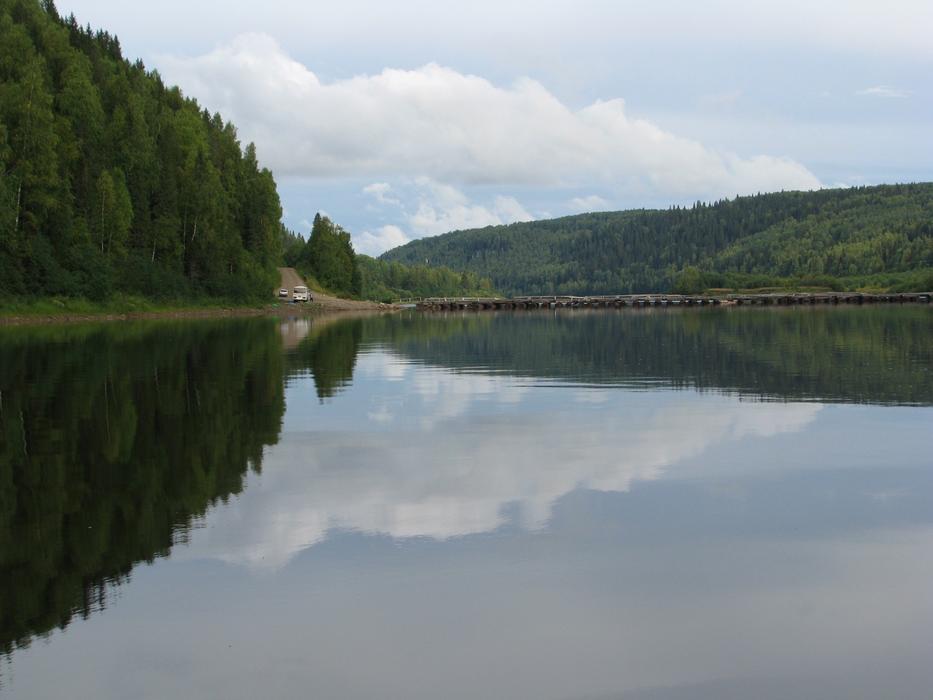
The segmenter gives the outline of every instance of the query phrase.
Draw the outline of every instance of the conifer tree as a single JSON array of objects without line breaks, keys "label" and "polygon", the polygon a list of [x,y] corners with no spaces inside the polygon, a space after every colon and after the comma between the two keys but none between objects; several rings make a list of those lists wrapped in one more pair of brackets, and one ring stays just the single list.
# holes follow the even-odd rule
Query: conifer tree
[{"label": "conifer tree", "polygon": [[109,290],[170,297],[210,294],[265,300],[274,284],[281,255],[281,208],[272,173],[260,167],[254,146],[243,153],[232,125],[208,113],[141,63],[124,60],[117,37],[81,26],[73,16],[61,18],[52,0],[0,0],[0,295],[55,294],[98,297]]}]

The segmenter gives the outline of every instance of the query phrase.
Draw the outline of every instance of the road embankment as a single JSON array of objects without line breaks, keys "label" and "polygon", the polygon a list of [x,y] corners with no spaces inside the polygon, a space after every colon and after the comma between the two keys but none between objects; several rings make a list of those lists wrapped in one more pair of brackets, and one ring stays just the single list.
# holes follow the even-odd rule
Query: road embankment
[{"label": "road embankment", "polygon": [[[313,293],[314,301],[296,303],[291,299],[293,288],[306,283],[294,268],[279,268],[280,283],[272,293],[268,304],[241,305],[205,302],[199,303],[157,306],[144,299],[131,297],[99,303],[65,299],[48,299],[13,304],[5,308],[0,302],[0,325],[23,325],[159,319],[185,319],[263,316],[293,316],[304,315],[385,313],[399,310],[398,306],[376,302],[346,299],[318,292]],[[288,298],[278,299],[278,292],[282,287],[288,291]]]}]

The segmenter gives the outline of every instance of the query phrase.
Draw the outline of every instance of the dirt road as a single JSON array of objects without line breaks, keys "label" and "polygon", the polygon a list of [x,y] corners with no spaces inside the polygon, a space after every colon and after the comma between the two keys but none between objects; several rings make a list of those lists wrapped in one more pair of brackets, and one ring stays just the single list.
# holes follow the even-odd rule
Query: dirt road
[{"label": "dirt road", "polygon": [[305,286],[305,282],[294,268],[285,267],[278,268],[280,276],[280,285],[273,291],[277,297],[280,288],[285,288],[288,292],[288,299],[292,299],[293,289],[297,286]]},{"label": "dirt road", "polygon": [[[323,310],[338,311],[387,310],[393,306],[369,301],[358,301],[342,299],[313,291],[313,303],[308,306]],[[275,288],[274,293],[277,297],[280,287],[288,290],[288,300],[292,299],[292,292],[295,286],[306,286],[305,282],[294,268],[284,267],[278,268],[280,275],[280,286]]]}]

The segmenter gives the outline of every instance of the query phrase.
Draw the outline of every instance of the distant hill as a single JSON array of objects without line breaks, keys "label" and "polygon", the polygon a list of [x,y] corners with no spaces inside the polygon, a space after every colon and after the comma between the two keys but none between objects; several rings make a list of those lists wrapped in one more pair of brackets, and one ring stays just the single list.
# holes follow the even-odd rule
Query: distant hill
[{"label": "distant hill", "polygon": [[490,278],[496,289],[509,294],[599,294],[672,290],[695,291],[710,287],[765,286],[793,281],[826,286],[928,284],[933,278],[933,182],[757,195],[684,208],[595,213],[454,232],[415,241],[384,253],[382,260],[444,266]]}]

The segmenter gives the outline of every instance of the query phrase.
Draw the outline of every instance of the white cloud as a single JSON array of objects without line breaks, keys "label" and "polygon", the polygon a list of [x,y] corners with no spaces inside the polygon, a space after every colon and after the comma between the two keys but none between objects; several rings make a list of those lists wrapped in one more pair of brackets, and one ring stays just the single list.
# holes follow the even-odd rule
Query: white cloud
[{"label": "white cloud", "polygon": [[513,197],[498,195],[490,206],[473,203],[457,188],[425,178],[419,178],[417,182],[418,190],[418,204],[415,212],[407,216],[407,222],[417,237],[436,234],[454,230],[475,228],[533,220],[533,216]]},{"label": "white cloud", "polygon": [[503,221],[505,223],[509,223],[534,220],[535,217],[530,214],[514,197],[499,195],[495,199],[494,209]]},{"label": "white cloud", "polygon": [[356,366],[354,371],[359,375],[390,382],[400,382],[407,379],[411,363],[404,358],[394,354],[381,351],[364,353],[358,355]]},{"label": "white cloud", "polygon": [[375,200],[381,204],[397,206],[400,205],[400,201],[389,194],[392,190],[391,184],[383,182],[377,182],[364,187],[363,192],[375,198]]},{"label": "white cloud", "polygon": [[[524,78],[505,88],[482,78],[431,63],[415,70],[385,69],[377,74],[323,82],[310,70],[288,56],[270,36],[248,34],[197,58],[165,58],[160,62],[166,77],[237,123],[245,139],[257,141],[263,159],[279,174],[329,178],[344,176],[387,178],[425,176],[438,183],[516,185],[581,186],[596,182],[629,195],[705,198],[769,190],[819,187],[819,181],[808,169],[791,159],[763,155],[751,158],[715,151],[694,140],[676,136],[650,122],[630,115],[622,99],[600,100],[575,111],[536,81]],[[426,208],[417,224],[433,231],[448,218],[455,227],[494,219],[468,207],[445,216]]]},{"label": "white cloud", "polygon": [[856,91],[856,96],[862,96],[882,98],[905,98],[910,96],[912,92],[887,85],[879,85]]},{"label": "white cloud", "polygon": [[369,230],[353,237],[355,250],[371,255],[376,255],[413,239],[459,229],[481,228],[486,226],[533,220],[534,218],[517,199],[511,196],[496,195],[486,204],[474,202],[456,187],[435,181],[426,177],[419,177],[412,180],[403,181],[398,188],[386,183],[374,183],[363,188],[363,192],[373,197],[376,203],[384,207],[391,207],[393,215],[407,230],[396,224],[386,225],[373,231]]},{"label": "white cloud", "polygon": [[585,212],[603,210],[608,208],[609,204],[606,200],[596,194],[583,197],[575,197],[568,203],[571,210],[575,212]]},{"label": "white cloud", "polygon": [[365,231],[360,234],[353,234],[352,239],[354,250],[359,253],[376,256],[387,250],[407,243],[411,240],[402,229],[395,225],[385,225],[373,231]]}]

